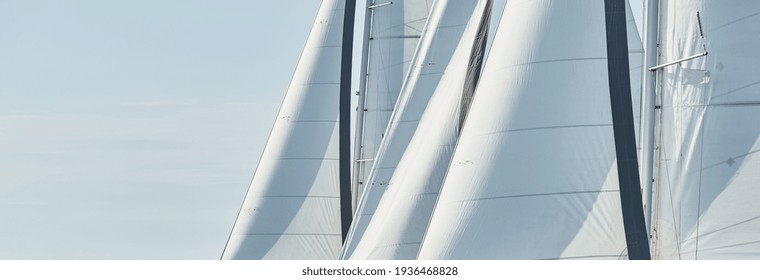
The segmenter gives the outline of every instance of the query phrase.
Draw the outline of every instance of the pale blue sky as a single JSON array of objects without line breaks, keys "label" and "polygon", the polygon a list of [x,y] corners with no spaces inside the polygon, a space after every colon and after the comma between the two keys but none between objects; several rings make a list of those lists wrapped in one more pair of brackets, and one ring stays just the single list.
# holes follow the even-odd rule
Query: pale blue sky
[{"label": "pale blue sky", "polygon": [[[141,0],[119,1],[85,0],[0,0],[0,226],[0,259],[216,259],[220,255],[311,26],[319,1],[287,0],[279,1]],[[640,10],[640,1],[633,1],[635,9]]]}]

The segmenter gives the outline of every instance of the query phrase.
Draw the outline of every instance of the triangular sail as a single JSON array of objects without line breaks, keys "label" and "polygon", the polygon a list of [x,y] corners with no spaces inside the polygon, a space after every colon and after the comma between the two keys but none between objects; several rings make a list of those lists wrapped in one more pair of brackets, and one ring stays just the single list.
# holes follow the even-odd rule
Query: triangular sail
[{"label": "triangular sail", "polygon": [[[481,0],[473,11],[470,21],[461,39],[451,62],[446,69],[410,143],[389,183],[390,186],[383,196],[363,236],[350,256],[344,256],[351,259],[415,259],[445,173],[449,163],[458,134],[461,120],[465,113],[480,70],[491,7],[491,0]],[[454,5],[459,1],[447,1]],[[441,3],[448,0],[437,0]]]},{"label": "triangular sail", "polygon": [[664,259],[760,259],[760,187],[760,131],[756,128],[760,119],[760,54],[758,50],[760,43],[760,1],[662,0],[660,8],[660,63],[664,64],[706,52],[707,56],[693,59],[659,69],[659,118],[656,137],[655,202],[653,230],[654,257]]},{"label": "triangular sail", "polygon": [[423,259],[614,259],[627,258],[617,176],[607,71],[604,2],[595,0],[577,1],[511,0],[507,3],[469,113],[456,148],[419,255]]},{"label": "triangular sail", "polygon": [[345,0],[323,0],[305,47],[265,149],[223,254],[223,259],[336,259],[341,247],[340,205],[338,179],[338,115],[343,23]]},{"label": "triangular sail", "polygon": [[439,0],[434,3],[408,74],[403,86],[389,125],[384,134],[380,149],[375,159],[374,164],[348,237],[344,250],[344,255],[350,255],[363,234],[386,187],[396,165],[401,157],[415,130],[418,122],[445,69],[452,57],[453,53],[477,2],[473,0],[461,1],[443,1]]},{"label": "triangular sail", "polygon": [[429,13],[433,0],[413,0],[375,1],[369,0],[366,13],[369,34],[366,35],[365,50],[367,59],[363,62],[364,78],[360,87],[357,116],[357,123],[353,183],[354,197],[358,198],[363,190],[372,165],[377,153],[386,128],[411,62],[421,34]]}]

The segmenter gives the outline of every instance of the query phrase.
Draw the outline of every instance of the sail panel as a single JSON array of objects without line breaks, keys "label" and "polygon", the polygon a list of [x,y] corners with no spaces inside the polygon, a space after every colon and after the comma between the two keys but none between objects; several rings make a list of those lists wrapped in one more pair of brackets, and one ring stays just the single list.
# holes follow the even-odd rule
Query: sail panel
[{"label": "sail panel", "polygon": [[[473,11],[466,29],[453,56],[420,120],[419,125],[389,183],[389,187],[382,197],[377,209],[355,251],[347,259],[415,259],[452,154],[458,135],[464,93],[469,89],[474,88],[477,77],[470,77],[479,71],[490,11],[490,0],[480,0]],[[465,4],[460,1],[448,3],[453,6]]]},{"label": "sail panel", "polygon": [[321,5],[314,24],[260,161],[223,254],[223,259],[336,259],[341,247],[340,208],[338,174],[338,118],[341,48],[345,0],[324,0]]},{"label": "sail panel", "polygon": [[463,1],[436,0],[434,3],[411,65],[392,115],[390,123],[384,133],[380,148],[376,157],[354,220],[347,244],[344,249],[344,256],[351,255],[357,244],[366,230],[367,225],[371,219],[396,165],[400,159],[413,135],[418,122],[439,82],[443,73],[450,61],[467,23],[477,2],[473,0]]},{"label": "sail panel", "polygon": [[[662,0],[661,5],[661,50],[660,63],[666,63],[707,51],[708,55],[663,68],[659,74],[659,98],[661,107],[657,128],[656,146],[658,151],[655,176],[654,257],[665,259],[760,259],[760,209],[756,202],[760,196],[757,184],[760,180],[760,132],[754,124],[760,121],[760,95],[756,94],[760,86],[760,58],[755,47],[760,43],[760,9],[760,3],[755,1],[737,1],[729,4],[719,1],[693,0]],[[697,17],[697,11],[700,15],[704,39],[700,35],[700,21]]]},{"label": "sail panel", "polygon": [[627,258],[617,178],[608,85],[603,3],[598,1],[542,1],[512,0],[507,3],[479,84],[419,254],[420,259],[614,259]]}]

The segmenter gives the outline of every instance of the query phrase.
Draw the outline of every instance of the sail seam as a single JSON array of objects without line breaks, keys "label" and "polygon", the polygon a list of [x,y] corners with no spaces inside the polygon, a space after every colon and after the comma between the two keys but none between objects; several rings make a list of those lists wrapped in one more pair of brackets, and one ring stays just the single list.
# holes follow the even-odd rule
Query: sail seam
[{"label": "sail seam", "polygon": [[371,40],[386,39],[417,39],[422,37],[419,35],[398,35],[396,36],[382,36],[372,37]]},{"label": "sail seam", "polygon": [[567,257],[553,258],[539,259],[542,260],[555,260],[574,259],[578,259],[597,258],[620,258],[620,256],[618,255],[589,255],[587,256],[575,256]]},{"label": "sail seam", "polygon": [[341,234],[318,233],[317,233],[247,233],[243,234],[239,234],[239,235],[250,236],[258,236],[256,235],[263,236],[341,236]]},{"label": "sail seam", "polygon": [[708,31],[714,31],[725,27],[742,21],[750,18],[756,16],[760,15],[760,11],[756,13],[752,14],[738,19],[727,23],[716,27]]},{"label": "sail seam", "polygon": [[338,196],[306,196],[288,195],[269,195],[265,196],[259,196],[257,197],[268,198],[326,198],[330,199],[341,198]]},{"label": "sail seam", "polygon": [[717,163],[704,167],[701,169],[699,170],[701,171],[715,167],[722,165],[726,163],[730,160],[735,160],[740,158],[744,158],[758,152],[760,152],[760,149],[756,150],[754,150],[739,156],[731,157],[729,157],[729,160],[728,160],[721,161]]},{"label": "sail seam", "polygon": [[339,160],[339,158],[280,158],[276,160]]},{"label": "sail seam", "polygon": [[586,58],[573,58],[563,59],[545,60],[529,62],[509,65],[498,69],[505,69],[514,67],[530,65],[539,64],[549,63],[562,62],[572,62],[576,61],[595,60],[605,60],[608,58],[604,57],[588,57]]},{"label": "sail seam", "polygon": [[508,199],[513,198],[534,197],[543,196],[566,195],[588,194],[607,193],[618,193],[620,190],[600,190],[598,191],[584,191],[564,192],[542,193],[532,194],[528,194],[516,195],[493,197],[483,198],[463,200],[459,201],[462,202],[480,201],[487,200]]},{"label": "sail seam", "polygon": [[512,132],[528,131],[535,130],[555,129],[568,128],[576,128],[599,127],[612,127],[612,124],[590,124],[586,125],[576,125],[554,126],[539,127],[529,128],[525,128],[497,131],[489,134],[498,134]]},{"label": "sail seam", "polygon": [[760,81],[757,81],[728,91],[714,96],[713,99],[725,96],[742,90],[756,85],[760,84]]}]

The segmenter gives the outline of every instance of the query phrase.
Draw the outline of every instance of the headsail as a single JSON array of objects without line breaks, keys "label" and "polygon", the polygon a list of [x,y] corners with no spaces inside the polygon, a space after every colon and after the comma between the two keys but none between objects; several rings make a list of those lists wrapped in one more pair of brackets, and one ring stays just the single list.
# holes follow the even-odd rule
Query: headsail
[{"label": "headsail", "polygon": [[564,259],[568,258],[603,259],[627,258],[617,176],[607,71],[604,6],[602,1],[511,0],[507,3],[479,84],[419,254],[420,259]]},{"label": "headsail", "polygon": [[223,259],[336,259],[341,247],[340,203],[338,180],[338,114],[342,40],[345,0],[323,0],[307,42],[261,159],[223,254]]},{"label": "headsail", "polygon": [[461,1],[447,1],[437,0],[433,5],[432,10],[424,30],[410,69],[402,87],[399,99],[392,114],[390,123],[386,131],[376,158],[356,215],[344,251],[345,255],[350,255],[363,234],[395,168],[412,136],[419,120],[445,69],[452,57],[453,53],[477,2],[473,0]]},{"label": "headsail", "polygon": [[365,45],[364,49],[366,60],[362,61],[362,69],[365,76],[361,81],[358,105],[354,155],[355,160],[353,182],[356,201],[363,190],[370,172],[371,167],[376,156],[386,128],[411,62],[421,34],[429,13],[433,0],[411,0],[377,1],[369,0],[366,17],[369,34],[365,35]]},{"label": "headsail", "polygon": [[[344,257],[354,259],[415,259],[424,233],[428,223],[457,139],[461,120],[466,113],[471,95],[479,76],[491,10],[491,0],[480,0],[473,11],[470,20],[451,61],[445,71],[419,123],[418,127],[395,172],[389,182],[390,186],[384,194],[364,234],[352,254]],[[447,1],[453,7],[464,4],[463,1],[438,0],[438,6]]]},{"label": "headsail", "polygon": [[760,1],[661,0],[660,45],[660,63],[664,64],[707,51],[708,55],[659,69],[659,117],[656,142],[658,149],[655,173],[654,256],[665,259],[760,259],[760,207],[757,202],[760,197],[760,131],[756,128],[760,119],[760,56],[757,48],[760,44]]}]

